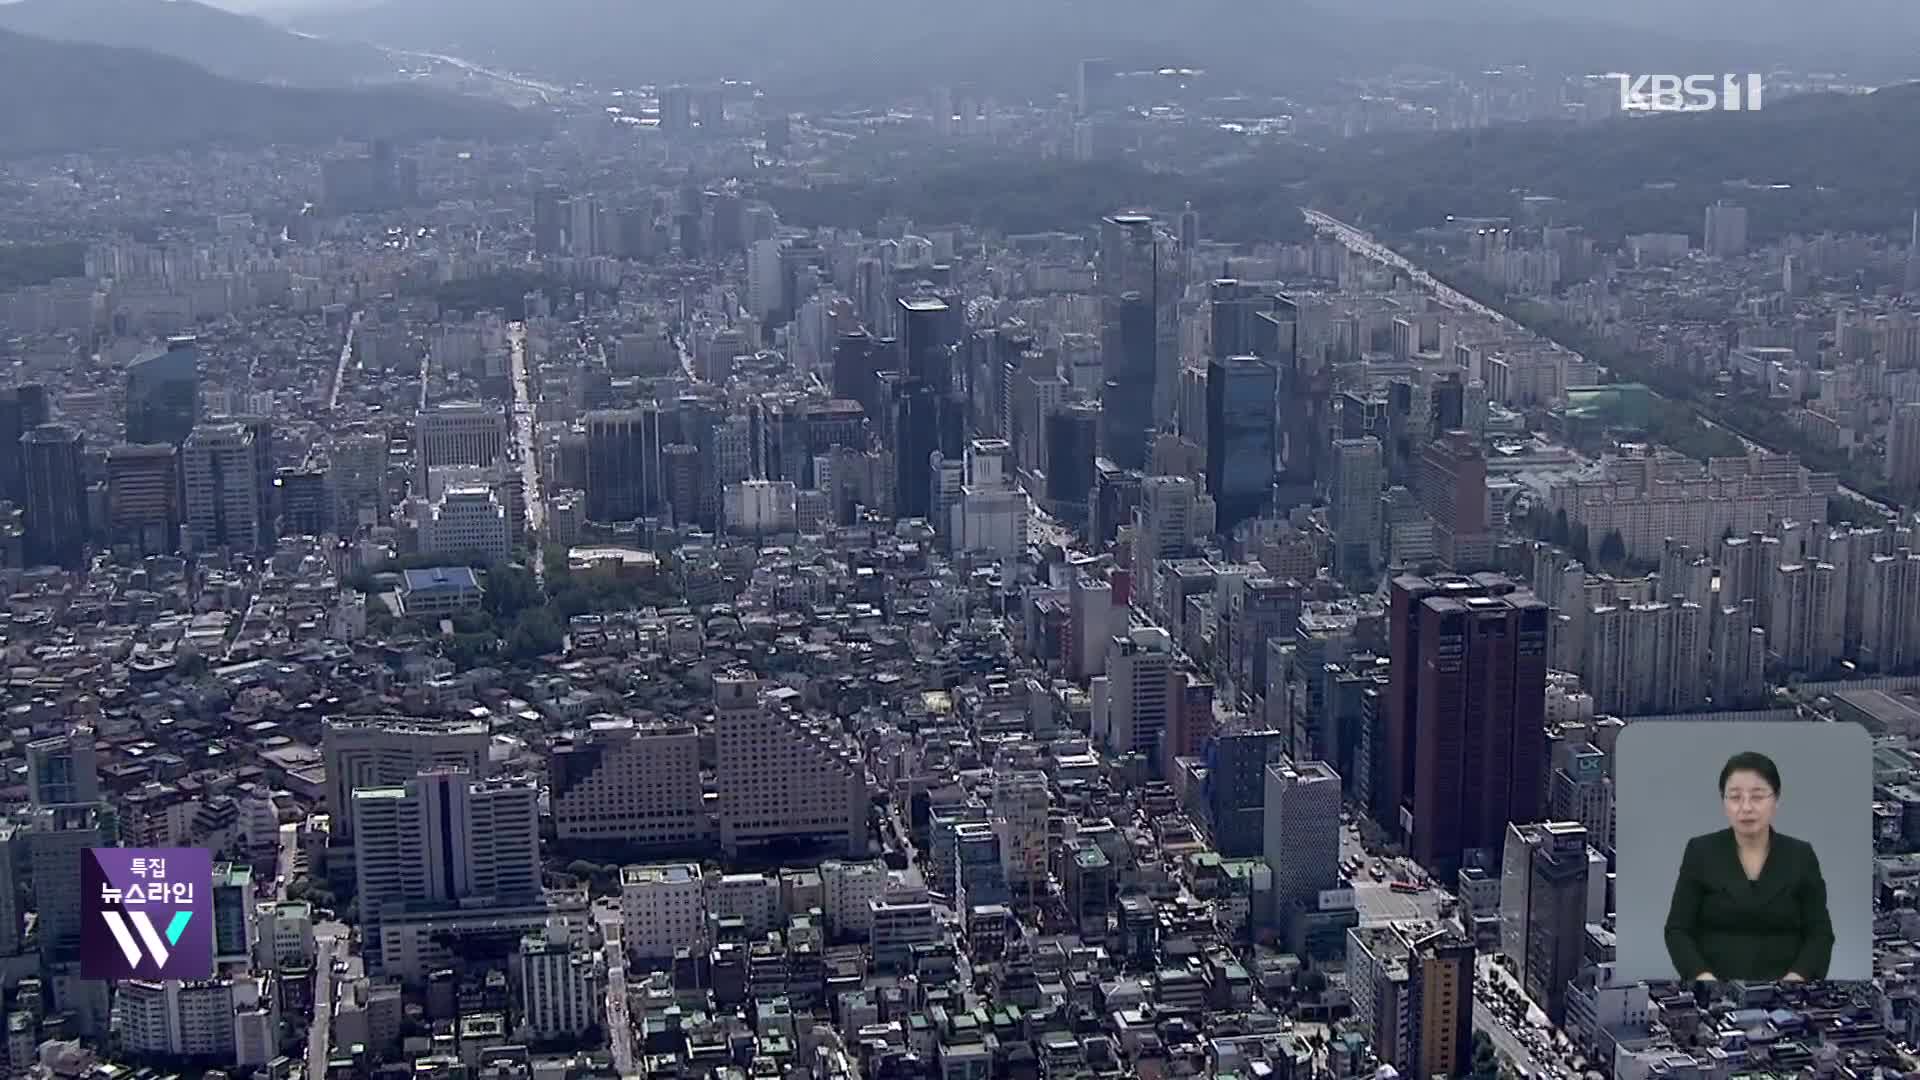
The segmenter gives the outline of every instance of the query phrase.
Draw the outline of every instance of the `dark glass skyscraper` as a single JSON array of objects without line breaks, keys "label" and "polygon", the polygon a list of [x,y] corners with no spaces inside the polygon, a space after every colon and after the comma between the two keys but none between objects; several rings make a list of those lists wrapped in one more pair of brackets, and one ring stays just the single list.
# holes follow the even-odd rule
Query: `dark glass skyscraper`
[{"label": "dark glass skyscraper", "polygon": [[1047,495],[1056,513],[1082,527],[1088,523],[1095,478],[1100,407],[1094,404],[1077,402],[1064,405],[1051,412],[1045,419]]},{"label": "dark glass skyscraper", "polygon": [[20,441],[25,471],[26,509],[26,557],[31,565],[59,565],[72,570],[84,566],[87,531],[87,504],[82,469],[83,437],[75,430],[62,424],[43,424],[26,433]]},{"label": "dark glass skyscraper", "polygon": [[1146,469],[1150,434],[1154,427],[1154,400],[1157,346],[1156,314],[1152,303],[1144,294],[1133,292],[1119,298],[1118,326],[1114,342],[1116,351],[1108,354],[1108,375],[1104,389],[1102,447],[1104,455],[1123,468]]},{"label": "dark glass skyscraper", "polygon": [[642,408],[591,412],[587,416],[586,476],[587,518],[597,522],[617,522],[633,520],[657,512],[662,498],[660,413],[651,403]]},{"label": "dark glass skyscraper", "polygon": [[0,390],[0,497],[19,505],[25,505],[26,491],[22,436],[49,420],[49,407],[45,387],[37,383]]},{"label": "dark glass skyscraper", "polygon": [[149,353],[135,360],[128,370],[126,392],[126,442],[134,444],[183,444],[198,418],[199,401],[198,348],[196,339],[189,337],[171,338],[164,350]]},{"label": "dark glass skyscraper", "polygon": [[895,469],[895,515],[899,518],[926,518],[932,514],[931,455],[941,448],[941,400],[930,384],[910,378],[900,381],[896,392],[894,421],[896,454]]},{"label": "dark glass skyscraper", "polygon": [[1206,487],[1216,504],[1217,529],[1228,535],[1236,524],[1265,512],[1271,500],[1277,453],[1275,414],[1277,376],[1273,365],[1254,356],[1233,356],[1208,362]]},{"label": "dark glass skyscraper", "polygon": [[1543,808],[1546,758],[1544,723],[1548,606],[1501,576],[1487,574],[1466,578],[1400,578],[1393,581],[1390,601],[1391,669],[1389,732],[1390,779],[1400,782],[1401,826],[1410,826],[1409,849],[1417,862],[1444,881],[1473,853],[1498,859],[1509,823],[1536,820]]}]

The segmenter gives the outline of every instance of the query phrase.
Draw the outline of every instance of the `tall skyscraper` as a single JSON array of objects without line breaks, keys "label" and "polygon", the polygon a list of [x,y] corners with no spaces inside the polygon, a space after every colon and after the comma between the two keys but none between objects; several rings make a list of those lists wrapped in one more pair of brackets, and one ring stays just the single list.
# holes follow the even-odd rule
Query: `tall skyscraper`
[{"label": "tall skyscraper", "polygon": [[953,375],[951,343],[948,338],[950,308],[943,300],[932,296],[901,297],[897,302],[901,330],[902,370],[906,376],[929,383],[943,396],[952,390]]},{"label": "tall skyscraper", "polygon": [[50,420],[48,400],[45,387],[39,384],[27,384],[19,386],[0,389],[0,497],[13,502],[18,506],[24,506],[27,499],[25,466],[21,439],[25,434]]},{"label": "tall skyscraper", "polygon": [[1569,983],[1585,962],[1585,925],[1594,914],[1590,909],[1596,869],[1604,875],[1604,864],[1589,852],[1587,829],[1578,823],[1561,821],[1510,826],[1503,841],[1501,898],[1503,949],[1517,965],[1516,974],[1530,998],[1541,1006],[1556,1025],[1564,1022]]},{"label": "tall skyscraper", "polygon": [[170,339],[165,349],[148,353],[136,359],[129,367],[126,385],[126,442],[138,444],[169,444],[177,447],[184,443],[199,417],[199,351],[196,339],[188,335]]},{"label": "tall skyscraper", "polygon": [[1277,374],[1273,365],[1252,355],[1237,355],[1209,360],[1206,385],[1207,443],[1206,470],[1207,492],[1215,499],[1218,531],[1228,535],[1239,522],[1261,515],[1271,503],[1278,450],[1275,420]]},{"label": "tall skyscraper", "polygon": [[1748,244],[1748,210],[1744,207],[1722,199],[1706,208],[1703,245],[1708,255],[1718,257],[1731,257],[1745,254]]},{"label": "tall skyscraper", "polygon": [[1472,1069],[1475,950],[1471,940],[1450,925],[1437,928],[1409,942],[1408,966],[1409,1032],[1412,1037],[1405,1067],[1410,1074],[1420,1076],[1466,1076]]},{"label": "tall skyscraper", "polygon": [[1283,755],[1285,735],[1274,729],[1253,729],[1224,732],[1214,738],[1208,754],[1207,798],[1215,848],[1227,859],[1264,856],[1265,804],[1268,765]]},{"label": "tall skyscraper", "polygon": [[663,498],[661,463],[660,413],[656,404],[648,403],[639,408],[595,411],[587,414],[586,469],[587,514],[595,522],[624,522],[657,513]]},{"label": "tall skyscraper", "polygon": [[848,856],[864,857],[868,850],[866,769],[856,745],[835,730],[835,726],[805,713],[792,688],[767,689],[755,676],[739,672],[715,676],[716,787],[720,793],[720,846],[729,856],[744,850],[797,841],[815,841]]},{"label": "tall skyscraper", "polygon": [[1272,298],[1264,298],[1254,285],[1230,279],[1216,279],[1210,284],[1208,300],[1209,322],[1209,359],[1216,360],[1257,353],[1258,317],[1263,308],[1272,306]]},{"label": "tall skyscraper", "polygon": [[177,551],[182,520],[177,448],[169,444],[120,445],[107,450],[109,520],[107,524],[108,541],[116,547],[124,545],[141,555]]},{"label": "tall skyscraper", "polygon": [[1339,882],[1341,806],[1341,779],[1326,762],[1297,762],[1285,757],[1265,767],[1265,827],[1263,840],[1265,860],[1273,874],[1273,908],[1271,925],[1286,928],[1296,912],[1317,911],[1321,891],[1334,888]]},{"label": "tall skyscraper", "polygon": [[85,564],[88,522],[86,493],[82,469],[83,436],[73,428],[59,424],[43,424],[27,432],[21,439],[22,460],[25,467],[25,555],[32,565],[58,565],[72,570]]},{"label": "tall skyscraper", "polygon": [[1501,595],[1429,595],[1418,604],[1418,652],[1392,657],[1392,678],[1400,680],[1402,665],[1413,665],[1412,680],[1415,687],[1411,851],[1417,862],[1447,881],[1470,855],[1499,852],[1509,823],[1537,819],[1544,805],[1546,753],[1544,728],[1548,607],[1530,593],[1512,592]]},{"label": "tall skyscraper", "polygon": [[1158,626],[1135,627],[1109,640],[1104,677],[1096,679],[1093,706],[1095,736],[1103,736],[1108,751],[1115,755],[1143,754],[1149,761],[1157,760],[1161,741],[1172,726],[1179,704],[1173,696],[1174,647],[1169,634]]},{"label": "tall skyscraper", "polygon": [[1334,546],[1332,564],[1336,575],[1347,580],[1363,580],[1371,577],[1379,563],[1380,529],[1380,494],[1385,475],[1382,445],[1376,437],[1334,440],[1329,483],[1329,516]]},{"label": "tall skyscraper", "polygon": [[187,536],[195,553],[220,548],[254,550],[270,546],[272,539],[266,518],[266,508],[261,505],[262,488],[257,471],[259,464],[255,431],[240,422],[204,424],[194,428],[182,449],[181,456]]},{"label": "tall skyscraper", "polygon": [[1097,404],[1078,402],[1055,407],[1046,417],[1046,493],[1053,512],[1079,527],[1087,527],[1094,484],[1101,410]]},{"label": "tall skyscraper", "polygon": [[355,787],[352,800],[357,895],[369,968],[377,972],[385,965],[380,933],[382,917],[388,907],[417,904],[457,908],[466,900],[494,907],[535,905],[542,898],[537,785],[514,781],[480,781],[461,769],[437,769],[390,787]]},{"label": "tall skyscraper", "polygon": [[1155,309],[1149,296],[1133,291],[1113,300],[1114,317],[1102,351],[1106,375],[1102,401],[1104,430],[1102,436],[1102,454],[1123,468],[1145,469],[1151,433],[1154,429],[1154,381],[1156,376]]},{"label": "tall skyscraper", "polygon": [[1485,459],[1476,439],[1466,431],[1452,430],[1423,446],[1419,492],[1423,510],[1434,521],[1441,558],[1460,572],[1474,571],[1492,558]]},{"label": "tall skyscraper", "polygon": [[932,384],[906,377],[897,383],[893,403],[893,430],[896,461],[895,516],[901,518],[929,518],[934,512],[932,458],[940,448],[942,401]]},{"label": "tall skyscraper", "polygon": [[859,402],[870,416],[877,411],[878,399],[877,375],[881,368],[882,343],[865,331],[843,333],[836,339],[833,356],[832,387],[835,398]]}]

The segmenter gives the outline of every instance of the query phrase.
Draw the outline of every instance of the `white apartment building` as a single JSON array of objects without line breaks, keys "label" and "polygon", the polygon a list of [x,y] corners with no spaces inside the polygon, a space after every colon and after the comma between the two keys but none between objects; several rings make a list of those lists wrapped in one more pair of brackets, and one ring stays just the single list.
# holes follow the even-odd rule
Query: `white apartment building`
[{"label": "white apartment building", "polygon": [[683,947],[697,952],[705,948],[707,937],[706,881],[696,863],[623,866],[620,903],[623,940],[629,957],[641,960],[669,959]]},{"label": "white apartment building", "polygon": [[940,937],[938,920],[929,896],[924,890],[900,890],[887,892],[869,901],[871,928],[869,940],[875,968],[898,969],[907,964],[913,945],[935,943]]}]

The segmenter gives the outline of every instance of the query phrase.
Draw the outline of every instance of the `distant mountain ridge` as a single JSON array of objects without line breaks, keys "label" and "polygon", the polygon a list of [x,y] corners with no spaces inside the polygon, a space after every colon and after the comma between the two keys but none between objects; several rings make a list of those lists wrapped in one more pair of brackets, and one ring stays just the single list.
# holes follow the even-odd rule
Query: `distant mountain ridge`
[{"label": "distant mountain ridge", "polygon": [[[971,0],[961,16],[941,5],[893,0],[383,0],[368,9],[294,19],[294,26],[389,46],[439,52],[556,79],[635,84],[749,78],[774,91],[898,93],[939,83],[975,83],[1009,95],[1070,83],[1075,59],[1097,56],[1208,69],[1228,80],[1317,82],[1443,59],[1451,65],[1572,67],[1654,65],[1650,70],[1697,70],[1664,64],[1716,63],[1737,53],[1590,19],[1551,19],[1506,7],[1510,0],[1460,0],[1444,9],[1426,0],[1366,0],[1398,7],[1393,23],[1356,13],[1337,0]],[[1498,11],[1498,19],[1456,15]]]},{"label": "distant mountain ridge", "polygon": [[1440,224],[1448,216],[1514,216],[1520,195],[1552,196],[1565,202],[1561,220],[1585,224],[1597,239],[1610,243],[1637,232],[1701,233],[1705,205],[1721,197],[1749,206],[1749,227],[1755,239],[1832,230],[1904,235],[1920,193],[1920,83],[1907,83],[1864,95],[1807,95],[1768,102],[1760,112],[1717,112],[1622,119],[1578,130],[1554,125],[1522,125],[1414,139],[1359,141],[1334,151],[1313,170],[1318,205],[1392,234]]},{"label": "distant mountain ridge", "polygon": [[159,150],[214,145],[298,144],[350,139],[518,135],[534,129],[539,121],[505,106],[400,87],[330,90],[266,86],[222,78],[185,62],[145,51],[56,41],[0,30],[0,128],[0,155],[24,155],[92,150]]},{"label": "distant mountain ridge", "polygon": [[379,50],[364,43],[335,41],[295,33],[259,17],[235,13],[193,0],[18,0],[0,3],[0,29],[53,40],[142,49],[180,59],[227,78],[280,85],[328,87],[395,78],[395,65]]}]

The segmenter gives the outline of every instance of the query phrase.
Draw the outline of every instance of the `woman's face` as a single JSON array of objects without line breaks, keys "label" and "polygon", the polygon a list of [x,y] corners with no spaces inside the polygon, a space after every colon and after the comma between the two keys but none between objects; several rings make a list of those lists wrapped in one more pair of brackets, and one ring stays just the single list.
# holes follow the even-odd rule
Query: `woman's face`
[{"label": "woman's face", "polygon": [[1776,810],[1777,798],[1772,785],[1759,773],[1748,770],[1737,770],[1729,775],[1723,789],[1723,803],[1728,822],[1738,836],[1755,836],[1769,831]]}]

